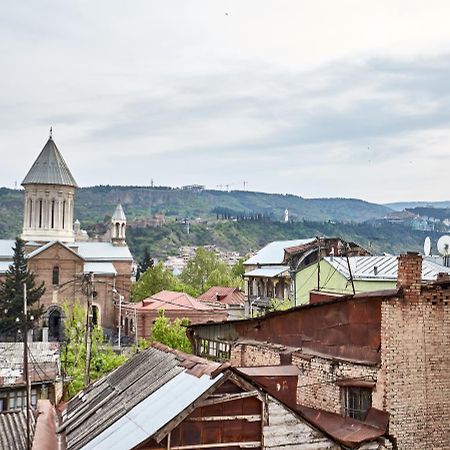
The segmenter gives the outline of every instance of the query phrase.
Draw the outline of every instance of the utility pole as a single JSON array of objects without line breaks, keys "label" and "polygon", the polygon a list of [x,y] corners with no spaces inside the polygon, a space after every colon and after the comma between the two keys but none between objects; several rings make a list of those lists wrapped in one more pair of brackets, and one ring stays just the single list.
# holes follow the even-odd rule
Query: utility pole
[{"label": "utility pole", "polygon": [[23,372],[25,380],[26,392],[26,414],[27,436],[27,450],[31,450],[31,440],[30,417],[31,398],[28,362],[28,327],[27,321],[28,317],[27,312],[27,297],[26,282],[23,285],[23,294],[24,304],[23,308],[24,312],[23,329],[23,342],[24,346],[23,361]]},{"label": "utility pole", "polygon": [[119,295],[119,318],[118,337],[118,345],[119,351],[121,348],[121,340],[122,322],[122,303],[123,297],[121,294],[117,294]]},{"label": "utility pole", "polygon": [[318,237],[318,248],[317,267],[317,290],[320,291],[320,269],[321,251],[321,244],[320,237]]},{"label": "utility pole", "polygon": [[90,363],[91,359],[92,337],[92,306],[94,295],[94,276],[93,272],[90,272],[86,281],[85,293],[87,297],[87,310],[86,319],[85,342],[86,357],[85,366],[85,388],[90,384]]},{"label": "utility pole", "polygon": [[138,343],[138,336],[137,319],[137,306],[135,302],[134,309],[134,315],[135,339],[135,344],[137,347]]},{"label": "utility pole", "polygon": [[353,295],[355,295],[355,289],[353,277],[349,260],[348,253],[348,243],[347,245],[345,254],[347,262],[349,274],[352,287]]}]

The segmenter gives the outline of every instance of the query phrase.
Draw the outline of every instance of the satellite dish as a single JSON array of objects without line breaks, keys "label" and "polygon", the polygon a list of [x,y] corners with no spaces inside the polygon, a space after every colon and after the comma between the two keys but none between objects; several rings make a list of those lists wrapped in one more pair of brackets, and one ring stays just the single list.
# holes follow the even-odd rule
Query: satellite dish
[{"label": "satellite dish", "polygon": [[446,257],[450,255],[450,236],[446,235],[440,237],[437,243],[437,247],[439,252],[442,256]]},{"label": "satellite dish", "polygon": [[430,237],[426,237],[424,243],[424,255],[426,256],[430,256],[431,252],[431,241]]}]

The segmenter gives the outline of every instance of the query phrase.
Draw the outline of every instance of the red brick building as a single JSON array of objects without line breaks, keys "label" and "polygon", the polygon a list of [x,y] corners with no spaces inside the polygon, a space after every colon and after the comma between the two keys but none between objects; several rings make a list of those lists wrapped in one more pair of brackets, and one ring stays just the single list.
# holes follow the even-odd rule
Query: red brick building
[{"label": "red brick building", "polygon": [[119,322],[119,316],[121,316],[122,330],[123,335],[134,339],[137,332],[137,338],[149,338],[153,324],[159,314],[159,311],[163,309],[166,317],[171,320],[180,319],[187,319],[191,324],[210,322],[214,322],[226,320],[227,316],[226,310],[220,307],[216,308],[198,300],[183,292],[165,291],[161,291],[148,298],[136,303],[125,303],[116,305],[116,315]]},{"label": "red brick building", "polygon": [[[21,184],[25,187],[24,199],[24,212],[22,238],[25,242],[29,268],[36,274],[36,283],[44,282],[46,290],[40,302],[44,309],[43,324],[48,325],[50,340],[58,340],[62,337],[64,312],[60,305],[64,302],[71,303],[78,299],[84,305],[87,297],[81,292],[85,275],[93,273],[96,295],[93,302],[93,311],[94,323],[102,326],[106,332],[114,333],[114,304],[119,299],[118,294],[128,299],[133,271],[133,259],[126,242],[126,217],[121,205],[118,205],[112,217],[107,241],[102,242],[89,240],[87,233],[81,230],[79,221],[74,221],[74,197],[77,184],[55,143],[51,135]],[[0,276],[4,276],[12,261],[14,240],[0,240]]]}]

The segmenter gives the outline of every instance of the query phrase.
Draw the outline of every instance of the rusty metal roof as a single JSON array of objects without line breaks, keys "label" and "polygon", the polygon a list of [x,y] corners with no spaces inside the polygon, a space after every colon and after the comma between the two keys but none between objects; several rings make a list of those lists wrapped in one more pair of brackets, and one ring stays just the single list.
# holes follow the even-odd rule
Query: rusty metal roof
[{"label": "rusty metal roof", "polygon": [[242,373],[250,377],[269,377],[292,376],[297,376],[301,373],[298,367],[294,365],[280,365],[278,366],[260,366],[242,367],[238,367],[237,370]]},{"label": "rusty metal roof", "polygon": [[[297,410],[301,416],[319,429],[323,431],[339,443],[351,448],[355,448],[365,442],[373,441],[385,435],[387,430],[387,422],[386,417],[389,417],[388,413],[380,411],[377,417],[383,418],[377,422],[372,421],[371,424],[334,413],[318,409],[315,409],[304,406],[298,405]],[[378,426],[374,426],[376,422]]]},{"label": "rusty metal roof", "polygon": [[217,301],[223,304],[234,305],[243,305],[245,302],[245,295],[239,288],[219,286],[213,286],[204,293],[198,297],[198,300],[205,301]]}]

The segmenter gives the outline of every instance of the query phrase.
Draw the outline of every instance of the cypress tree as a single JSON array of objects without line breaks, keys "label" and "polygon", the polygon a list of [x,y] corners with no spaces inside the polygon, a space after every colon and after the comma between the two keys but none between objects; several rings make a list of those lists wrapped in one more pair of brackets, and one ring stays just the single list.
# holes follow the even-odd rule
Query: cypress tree
[{"label": "cypress tree", "polygon": [[29,327],[32,327],[33,322],[29,317],[33,316],[34,320],[38,319],[42,313],[42,306],[35,305],[45,292],[44,283],[37,287],[35,284],[35,274],[30,271],[27,266],[27,260],[25,254],[25,242],[18,237],[15,243],[14,250],[13,263],[10,265],[5,277],[0,283],[0,334],[14,336],[23,325],[23,308],[24,284],[26,284],[27,292],[28,317]]}]

